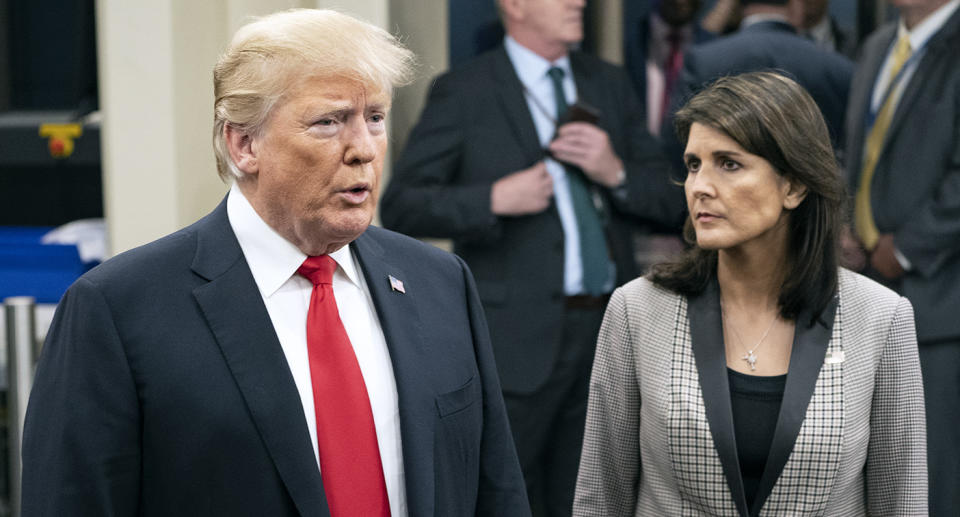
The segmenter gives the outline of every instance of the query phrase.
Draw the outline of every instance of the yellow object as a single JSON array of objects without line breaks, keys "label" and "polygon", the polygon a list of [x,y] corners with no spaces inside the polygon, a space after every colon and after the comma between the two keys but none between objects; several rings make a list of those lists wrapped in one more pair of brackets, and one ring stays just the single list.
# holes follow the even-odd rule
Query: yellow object
[{"label": "yellow object", "polygon": [[39,136],[45,138],[49,138],[48,147],[51,154],[54,158],[65,158],[71,155],[74,149],[74,140],[82,135],[82,126],[78,123],[46,123],[39,126]]},{"label": "yellow object", "polygon": [[[855,199],[855,227],[865,249],[869,251],[875,247],[879,238],[879,231],[876,226],[872,211],[870,196],[870,190],[874,172],[898,100],[892,89],[880,109],[866,141],[866,147],[859,184]],[[892,83],[912,52],[908,36],[904,34],[899,38],[893,52],[893,60],[890,72],[889,88],[896,87]]]}]

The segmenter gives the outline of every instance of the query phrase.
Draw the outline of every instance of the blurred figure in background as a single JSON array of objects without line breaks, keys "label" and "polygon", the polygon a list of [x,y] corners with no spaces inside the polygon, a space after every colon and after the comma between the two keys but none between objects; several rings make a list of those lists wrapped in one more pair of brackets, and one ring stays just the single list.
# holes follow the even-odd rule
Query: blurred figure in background
[{"label": "blurred figure in background", "polygon": [[681,190],[668,181],[665,162],[655,139],[645,130],[642,107],[624,70],[569,48],[582,41],[584,0],[501,0],[499,4],[507,35],[502,46],[437,78],[384,194],[381,215],[384,226],[413,236],[450,238],[475,275],[489,326],[510,420],[535,515],[569,515],[582,440],[589,375],[595,343],[606,300],[613,288],[637,274],[630,234],[633,216],[678,225],[683,213]]},{"label": "blurred figure in background", "polygon": [[[836,53],[822,49],[798,33],[803,17],[803,0],[742,0],[743,19],[737,32],[708,43],[691,48],[685,57],[681,83],[673,97],[672,106],[678,107],[700,88],[719,77],[751,71],[778,70],[786,73],[807,90],[816,102],[825,118],[835,151],[839,152],[850,82],[852,78],[853,64],[850,60]],[[666,128],[661,134],[668,157],[678,171],[684,170],[681,158],[683,150],[675,136]],[[667,116],[664,124],[672,125],[672,118]]]},{"label": "blurred figure in background", "polygon": [[625,66],[630,75],[639,98],[643,101],[646,109],[648,131],[655,136],[659,136],[664,115],[669,108],[670,99],[679,79],[683,64],[683,56],[692,46],[712,40],[722,33],[738,10],[738,0],[718,0],[710,11],[700,21],[696,19],[701,6],[701,0],[653,0],[648,13],[635,22],[627,26],[625,34]]},{"label": "blurred figure in background", "polygon": [[[847,168],[850,192],[855,192],[854,230],[866,253],[867,273],[906,296],[914,305],[927,408],[930,473],[930,516],[956,516],[960,510],[960,438],[960,320],[957,316],[960,305],[960,52],[960,0],[891,0],[891,4],[899,10],[899,20],[879,28],[864,43],[852,88],[847,121]],[[848,240],[848,254],[859,252],[854,241]]]},{"label": "blurred figure in background", "polygon": [[[644,15],[626,27],[625,40],[625,67],[630,75],[639,98],[645,107],[647,129],[653,135],[659,137],[663,120],[669,109],[672,96],[677,87],[683,65],[683,56],[692,46],[716,39],[738,13],[738,0],[718,0],[709,13],[697,21],[701,5],[701,0],[655,0]],[[634,239],[639,269],[644,272],[652,265],[669,259],[684,250],[679,226],[670,229],[647,224],[636,229]]]},{"label": "blurred figure in background", "polygon": [[802,33],[813,41],[820,47],[826,50],[837,52],[851,59],[856,59],[857,43],[855,35],[848,29],[843,27],[829,14],[829,0],[804,0],[803,5],[804,9],[802,21]]}]

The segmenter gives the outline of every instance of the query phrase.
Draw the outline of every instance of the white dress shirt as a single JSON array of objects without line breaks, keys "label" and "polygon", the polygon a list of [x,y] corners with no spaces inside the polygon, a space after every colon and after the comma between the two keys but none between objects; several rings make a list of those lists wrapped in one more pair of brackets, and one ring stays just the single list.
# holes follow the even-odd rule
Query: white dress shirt
[{"label": "white dress shirt", "polygon": [[[547,147],[555,134],[557,127],[556,101],[553,84],[547,72],[552,67],[557,67],[565,71],[562,84],[568,107],[576,103],[577,93],[569,58],[566,55],[552,63],[518,43],[512,37],[506,36],[504,45],[508,56],[524,89],[527,104],[535,125],[540,143],[543,148]],[[584,293],[582,264],[580,252],[580,238],[566,171],[562,164],[550,158],[545,158],[546,168],[552,179],[554,195],[564,235],[564,291],[566,295],[575,295]],[[612,291],[614,275],[610,273],[607,289]]]},{"label": "white dress shirt", "polygon": [[[295,273],[307,256],[265,223],[234,183],[228,196],[227,207],[228,218],[262,297],[289,366],[300,397],[318,468],[319,464],[315,411],[306,336],[306,320],[313,286],[310,281]],[[329,254],[339,264],[333,276],[333,288],[341,320],[355,352],[370,401],[392,517],[407,517],[405,482],[403,466],[398,396],[394,374],[384,335],[360,267],[349,246]]]}]

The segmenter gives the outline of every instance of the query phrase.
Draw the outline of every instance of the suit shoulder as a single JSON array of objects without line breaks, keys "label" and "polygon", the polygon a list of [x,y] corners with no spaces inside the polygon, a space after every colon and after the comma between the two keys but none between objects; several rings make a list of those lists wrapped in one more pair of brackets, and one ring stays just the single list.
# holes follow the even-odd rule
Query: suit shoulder
[{"label": "suit shoulder", "polygon": [[611,63],[591,54],[579,51],[575,51],[570,54],[571,60],[581,67],[592,73],[599,73],[606,76],[626,76],[626,72],[625,68],[619,65]]},{"label": "suit shoulder", "polygon": [[438,264],[442,264],[450,266],[458,266],[461,261],[456,255],[406,235],[376,226],[370,226],[365,233],[365,236],[378,243],[386,253],[392,256],[401,257],[403,261],[420,265],[426,263],[434,267]]},{"label": "suit shoulder", "polygon": [[196,233],[195,224],[146,244],[130,249],[111,258],[84,274],[81,278],[99,286],[107,286],[122,282],[141,282],[146,277],[156,277],[176,267],[188,269],[196,251]]},{"label": "suit shoulder", "polygon": [[617,290],[628,306],[635,307],[640,310],[656,312],[670,306],[676,305],[682,297],[676,293],[657,285],[649,279],[645,277],[639,277],[625,284],[619,288]]},{"label": "suit shoulder", "polygon": [[496,65],[497,60],[504,58],[504,51],[501,47],[485,52],[469,60],[455,65],[445,72],[437,76],[434,80],[434,89],[444,87],[456,87],[460,88],[490,81],[492,76],[492,72]]},{"label": "suit shoulder", "polygon": [[839,276],[839,289],[841,304],[847,308],[847,312],[880,313],[894,312],[903,298],[894,291],[867,277],[849,270],[841,268]]}]

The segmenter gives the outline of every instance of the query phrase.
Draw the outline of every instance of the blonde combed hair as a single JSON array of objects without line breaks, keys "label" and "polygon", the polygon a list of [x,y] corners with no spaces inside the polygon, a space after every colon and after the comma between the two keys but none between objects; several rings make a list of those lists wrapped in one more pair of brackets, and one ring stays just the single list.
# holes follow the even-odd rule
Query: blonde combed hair
[{"label": "blonde combed hair", "polygon": [[409,83],[412,78],[414,55],[387,31],[337,11],[312,9],[291,9],[255,19],[238,30],[227,50],[220,57],[213,71],[215,103],[214,110],[213,143],[219,176],[225,181],[242,174],[231,159],[223,132],[227,124],[251,135],[258,135],[271,112],[288,88],[304,77],[350,78],[375,91],[391,94],[394,88]]}]

